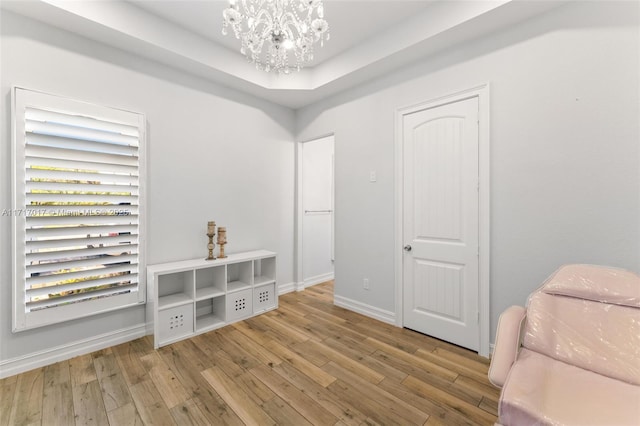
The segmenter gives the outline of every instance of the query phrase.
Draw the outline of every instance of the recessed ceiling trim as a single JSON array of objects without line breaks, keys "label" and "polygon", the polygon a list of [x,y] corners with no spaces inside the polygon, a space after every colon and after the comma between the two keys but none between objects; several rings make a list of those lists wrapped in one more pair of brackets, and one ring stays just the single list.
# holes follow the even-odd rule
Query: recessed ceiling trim
[{"label": "recessed ceiling trim", "polygon": [[11,1],[3,0],[1,4],[3,8],[168,65],[291,108],[298,108],[399,67],[424,55],[450,46],[453,41],[463,41],[487,32],[488,28],[496,28],[556,6],[564,2],[524,2],[511,0],[475,1],[432,1],[419,13],[390,28],[383,28],[377,35],[346,50],[312,68],[306,68],[288,75],[265,73],[255,69],[243,56],[202,36],[126,2],[120,1],[67,1],[63,0]]}]

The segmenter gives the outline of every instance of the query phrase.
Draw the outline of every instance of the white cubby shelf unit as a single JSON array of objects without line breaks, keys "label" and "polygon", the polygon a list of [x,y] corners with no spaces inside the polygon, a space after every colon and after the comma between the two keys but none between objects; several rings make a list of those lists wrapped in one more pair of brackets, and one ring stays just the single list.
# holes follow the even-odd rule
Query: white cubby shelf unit
[{"label": "white cubby shelf unit", "polygon": [[254,316],[278,307],[276,280],[276,253],[263,250],[228,255],[228,258],[211,260],[198,259],[151,265],[147,267],[148,298],[147,303],[147,321],[153,323],[154,344],[156,348]]}]

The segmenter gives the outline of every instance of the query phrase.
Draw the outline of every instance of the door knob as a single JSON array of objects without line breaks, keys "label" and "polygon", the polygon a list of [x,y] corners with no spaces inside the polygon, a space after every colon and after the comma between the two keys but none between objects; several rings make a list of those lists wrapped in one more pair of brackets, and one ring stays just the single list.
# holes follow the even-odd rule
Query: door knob
[{"label": "door knob", "polygon": [[412,249],[411,245],[405,245],[404,248],[405,251],[410,252]]}]

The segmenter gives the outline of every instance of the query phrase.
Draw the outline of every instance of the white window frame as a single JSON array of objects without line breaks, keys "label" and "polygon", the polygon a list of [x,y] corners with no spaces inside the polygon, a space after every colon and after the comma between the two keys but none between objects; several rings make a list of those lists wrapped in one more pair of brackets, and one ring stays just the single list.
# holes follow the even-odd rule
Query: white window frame
[{"label": "white window frame", "polygon": [[[145,207],[146,167],[146,121],[143,114],[98,105],[17,87],[12,87],[11,111],[12,133],[12,207],[10,212],[12,219],[12,258],[13,303],[12,330],[16,332],[112,311],[146,303],[146,284],[144,271],[146,264],[146,211]],[[34,277],[27,272],[27,216],[31,213],[27,204],[26,159],[25,155],[26,133],[25,115],[27,107],[69,115],[78,116],[82,119],[90,118],[136,127],[138,131],[137,165],[138,181],[137,270],[137,286],[130,287],[130,292],[110,295],[108,288],[99,292],[100,297],[75,303],[66,303],[40,310],[31,310],[27,304],[27,276]],[[101,231],[101,237],[106,232]]]}]

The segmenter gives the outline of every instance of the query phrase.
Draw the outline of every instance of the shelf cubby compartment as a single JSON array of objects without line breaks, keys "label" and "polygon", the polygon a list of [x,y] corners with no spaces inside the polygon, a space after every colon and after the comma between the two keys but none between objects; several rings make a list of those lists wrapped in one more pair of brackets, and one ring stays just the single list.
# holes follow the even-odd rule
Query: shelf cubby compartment
[{"label": "shelf cubby compartment", "polygon": [[194,274],[192,270],[159,275],[157,287],[158,295],[158,309],[161,310],[170,308],[192,302],[193,298],[194,286],[193,278]]},{"label": "shelf cubby compartment", "polygon": [[196,332],[199,332],[216,328],[225,324],[225,297],[223,296],[216,297],[202,300],[196,302],[196,317],[195,324]]},{"label": "shelf cubby compartment", "polygon": [[274,282],[276,278],[276,266],[275,257],[269,257],[265,258],[259,259],[254,260],[253,276],[253,280],[254,286],[256,286],[268,283]]},{"label": "shelf cubby compartment", "polygon": [[220,265],[196,270],[195,283],[195,300],[198,301],[224,295],[225,293],[226,276],[225,274],[226,270],[224,265]]},{"label": "shelf cubby compartment", "polygon": [[252,288],[247,288],[227,295],[226,300],[226,316],[228,323],[246,318],[253,314],[253,306],[252,308],[253,297]]},{"label": "shelf cubby compartment", "polygon": [[260,286],[253,289],[253,311],[254,315],[274,309],[277,307],[277,296],[275,287],[275,283],[272,283]]},{"label": "shelf cubby compartment", "polygon": [[158,316],[158,331],[160,344],[167,344],[176,341],[193,334],[194,330],[193,303],[189,303],[171,307],[159,311]]},{"label": "shelf cubby compartment", "polygon": [[252,279],[252,271],[253,261],[246,261],[227,265],[227,292],[233,292],[243,290],[251,287]]}]

